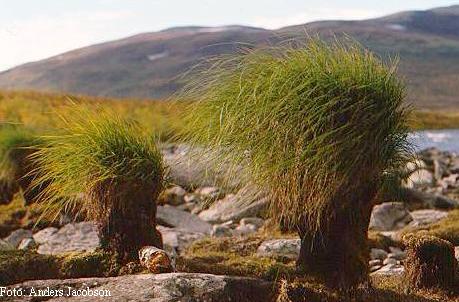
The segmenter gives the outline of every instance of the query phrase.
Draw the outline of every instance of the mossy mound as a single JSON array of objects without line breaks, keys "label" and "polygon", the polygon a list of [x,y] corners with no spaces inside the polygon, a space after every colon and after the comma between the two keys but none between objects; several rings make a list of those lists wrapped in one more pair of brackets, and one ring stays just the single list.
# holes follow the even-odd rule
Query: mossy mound
[{"label": "mossy mound", "polygon": [[276,259],[262,258],[256,255],[257,248],[266,238],[258,235],[242,238],[206,238],[192,244],[177,260],[177,270],[185,272],[196,272],[223,275],[250,276],[270,280],[276,280],[282,277],[294,275],[295,271],[295,265],[294,261],[287,261],[284,259]]},{"label": "mossy mound", "polygon": [[125,273],[131,273],[132,271],[124,269],[116,264],[112,255],[100,251],[81,253],[71,253],[55,256],[38,254],[34,251],[28,251],[15,250],[11,251],[0,251],[0,285],[7,285],[22,282],[27,280],[50,279],[85,278],[86,277],[102,277],[115,276]]},{"label": "mossy mound", "polygon": [[411,288],[417,289],[424,288],[440,288],[448,290],[454,288],[455,284],[455,278],[457,263],[454,252],[454,248],[450,242],[433,236],[425,235],[413,235],[404,237],[404,242],[406,246],[407,254],[407,258],[405,261],[405,276],[406,284]]},{"label": "mossy mound", "polygon": [[445,302],[443,301],[455,302],[459,302],[459,295],[439,290],[433,291],[425,290],[409,293],[405,291],[404,282],[399,276],[390,277],[386,276],[371,277],[372,286],[362,287],[346,292],[342,292],[326,287],[321,283],[311,279],[300,279],[280,282],[279,291],[279,295],[276,302],[370,302]]},{"label": "mossy mound", "polygon": [[413,234],[434,236],[448,241],[455,246],[459,246],[459,210],[454,210],[449,212],[447,217],[431,225],[414,228],[409,228],[403,231],[401,235]]}]

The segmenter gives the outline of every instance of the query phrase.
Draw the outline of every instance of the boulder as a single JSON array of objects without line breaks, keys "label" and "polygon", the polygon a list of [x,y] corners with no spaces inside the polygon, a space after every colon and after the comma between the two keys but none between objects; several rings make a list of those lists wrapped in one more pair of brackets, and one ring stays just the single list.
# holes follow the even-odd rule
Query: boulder
[{"label": "boulder", "polygon": [[203,233],[199,233],[191,232],[185,230],[169,228],[168,227],[158,226],[157,229],[161,234],[162,236],[164,247],[168,252],[171,251],[179,253],[185,249],[188,246],[195,241],[207,236]]},{"label": "boulder", "polygon": [[198,216],[182,210],[169,206],[157,206],[157,214],[156,218],[159,225],[185,230],[189,232],[199,233],[210,234],[212,227],[208,222],[204,221]]},{"label": "boulder", "polygon": [[16,248],[17,248],[23,239],[32,238],[33,233],[31,232],[33,231],[22,229],[18,229],[14,231],[10,234],[10,235],[3,239],[8,243]]},{"label": "boulder", "polygon": [[389,231],[396,230],[400,229],[404,227],[413,220],[412,216],[410,214],[404,204],[399,202],[387,202],[381,204],[374,207],[371,215],[369,227],[370,230],[381,231]]},{"label": "boulder", "polygon": [[[40,254],[58,254],[68,252],[74,252],[78,251],[83,252],[87,252],[94,251],[100,244],[96,224],[92,222],[82,222],[78,223],[71,223],[66,225],[57,231],[51,234],[36,236],[42,242],[39,246],[37,252]],[[47,241],[43,241],[45,236]]]},{"label": "boulder", "polygon": [[50,240],[50,238],[51,238],[53,237],[51,236],[60,230],[54,227],[49,227],[39,231],[33,235],[33,238],[37,244],[42,244]]},{"label": "boulder", "polygon": [[424,209],[420,210],[417,210],[410,212],[411,216],[412,216],[413,220],[409,225],[415,227],[417,227],[429,225],[437,222],[447,217],[448,216],[448,212],[441,211],[432,209]]},{"label": "boulder", "polygon": [[257,250],[257,255],[261,257],[266,257],[275,258],[279,257],[284,258],[295,260],[297,259],[300,251],[301,243],[301,239],[272,239],[274,240],[263,241]]},{"label": "boulder", "polygon": [[429,193],[413,189],[403,189],[403,198],[406,202],[413,203],[420,203],[427,207],[431,208],[446,209],[450,209],[458,207],[458,203],[457,201],[442,195]]},{"label": "boulder", "polygon": [[375,275],[394,276],[402,276],[405,270],[402,264],[387,264],[382,267],[371,274],[371,275]]},{"label": "boulder", "polygon": [[410,175],[406,182],[406,187],[411,188],[415,188],[425,186],[429,186],[433,184],[434,182],[434,174],[429,171],[425,169],[419,169],[410,174]]},{"label": "boulder", "polygon": [[[47,302],[67,301],[72,302],[80,302],[92,301],[96,302],[115,301],[159,302],[197,301],[242,302],[265,302],[274,300],[275,290],[273,283],[262,280],[251,278],[192,273],[169,273],[167,274],[149,274],[127,275],[110,278],[90,278],[59,280],[45,280],[29,281],[11,286],[7,289],[24,288],[24,295],[20,297],[11,297],[9,301],[14,302],[29,302],[36,301],[36,297],[29,296],[30,289],[39,290],[53,289],[63,291],[63,297],[46,297]],[[80,296],[67,296],[70,287],[74,294],[76,290],[80,290]],[[100,296],[87,296],[91,292],[97,292]]]},{"label": "boulder", "polygon": [[268,206],[268,199],[262,195],[262,193],[252,186],[248,186],[236,192],[238,194],[229,194],[223,199],[219,200],[214,203],[207,209],[199,213],[200,218],[211,223],[222,223],[231,220],[237,222],[246,217],[262,217]]}]

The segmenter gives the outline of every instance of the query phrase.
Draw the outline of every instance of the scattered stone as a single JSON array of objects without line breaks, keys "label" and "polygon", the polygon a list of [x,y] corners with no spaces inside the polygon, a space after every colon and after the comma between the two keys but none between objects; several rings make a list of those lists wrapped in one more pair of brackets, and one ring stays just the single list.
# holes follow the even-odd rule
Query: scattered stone
[{"label": "scattered stone", "polygon": [[399,264],[399,261],[393,258],[389,258],[391,257],[387,258],[383,261],[383,265],[395,264]]},{"label": "scattered stone", "polygon": [[372,273],[373,274],[377,275],[394,276],[402,276],[405,270],[403,265],[399,264],[389,264],[382,267],[378,270]]},{"label": "scattered stone", "polygon": [[252,224],[242,224],[235,228],[236,235],[237,234],[242,236],[246,236],[255,233],[258,229],[258,227]]},{"label": "scattered stone", "polygon": [[82,222],[78,223],[71,223],[66,225],[54,233],[48,236],[46,241],[39,245],[37,252],[40,254],[58,254],[68,252],[73,252],[80,251],[89,252],[93,251],[100,246],[100,241],[98,235],[96,224],[92,222]]},{"label": "scattered stone", "polygon": [[264,225],[265,221],[264,219],[257,217],[245,217],[247,218],[242,218],[240,221],[240,225],[245,225],[247,224],[254,225],[258,228],[260,228]]},{"label": "scattered stone", "polygon": [[211,235],[213,237],[218,237],[216,238],[223,237],[230,237],[234,234],[233,233],[229,226],[223,225],[214,225],[212,230]]},{"label": "scattered stone", "polygon": [[58,229],[54,227],[49,227],[39,231],[33,235],[33,238],[37,244],[42,244],[50,240],[51,237],[52,239],[52,235],[58,232]]},{"label": "scattered stone", "polygon": [[387,259],[388,254],[385,250],[374,248],[373,247],[370,251],[370,259],[375,260],[380,259],[378,260],[383,261],[386,257]]},{"label": "scattered stone", "polygon": [[185,201],[184,197],[187,192],[181,187],[179,186],[173,186],[175,187],[168,188],[162,192],[159,198],[159,203],[162,204],[166,204],[174,206],[182,205]]},{"label": "scattered stone", "polygon": [[431,208],[446,209],[452,209],[458,207],[458,203],[457,201],[447,197],[439,194],[435,194],[412,189],[404,189],[404,198],[406,202],[413,203],[420,203],[427,207]]},{"label": "scattered stone", "polygon": [[373,259],[375,260],[371,260],[369,261],[369,265],[370,267],[377,266],[382,266],[382,261],[379,259]]},{"label": "scattered stone", "polygon": [[229,194],[223,199],[217,201],[211,205],[211,207],[203,211],[199,215],[200,218],[211,223],[221,223],[228,220],[239,221],[243,218],[248,217],[262,217],[262,216],[268,205],[268,199],[262,197],[262,193],[253,187],[247,187],[242,189],[236,194]]},{"label": "scattered stone", "polygon": [[170,256],[164,250],[157,248],[153,246],[147,246],[140,249],[139,254],[139,258],[141,265],[148,269],[152,273],[156,274],[163,273],[170,273],[175,271],[175,268],[173,264]]},{"label": "scattered stone", "polygon": [[164,249],[168,251],[172,257],[174,253],[179,253],[185,249],[188,246],[195,241],[201,239],[206,235],[203,233],[190,232],[188,231],[179,229],[175,229],[161,226],[157,226],[157,230],[161,233],[163,241]]},{"label": "scattered stone", "polygon": [[297,259],[300,251],[301,243],[301,239],[275,239],[271,240],[265,241],[257,248],[257,255],[261,257],[268,257],[275,258],[280,257],[287,258],[292,260]]},{"label": "scattered stone", "polygon": [[179,229],[185,230],[189,232],[201,233],[210,234],[212,227],[208,222],[202,220],[198,216],[176,208],[169,206],[157,206],[157,223],[164,226]]},{"label": "scattered stone", "polygon": [[32,238],[33,234],[32,231],[23,229],[18,229],[14,231],[10,234],[10,235],[3,239],[7,242],[14,247],[17,248],[23,239]]},{"label": "scattered stone", "polygon": [[32,238],[26,238],[21,241],[22,242],[18,245],[18,249],[21,250],[28,250],[32,249],[37,246],[37,245],[34,239]]},{"label": "scattered stone", "polygon": [[422,210],[417,210],[410,212],[411,216],[412,216],[413,220],[409,225],[415,227],[417,227],[429,225],[437,222],[447,217],[449,213],[442,211],[430,209],[424,209]]},{"label": "scattered stone", "polygon": [[407,181],[406,182],[406,187],[411,188],[415,188],[428,185],[432,185],[434,181],[434,175],[429,171],[425,169],[420,169],[410,174],[410,175]]},{"label": "scattered stone", "polygon": [[401,229],[413,220],[404,203],[398,202],[387,202],[381,204],[374,207],[371,215],[369,227],[371,230],[382,231],[389,231]]},{"label": "scattered stone", "polygon": [[224,197],[224,193],[222,192],[220,188],[216,187],[204,187],[197,189],[194,193],[199,195],[201,196],[203,200],[209,201],[213,201]]},{"label": "scattered stone", "polygon": [[[96,291],[102,295],[90,297],[81,295],[70,297],[65,295],[61,297],[46,297],[46,302],[60,302],[64,301],[75,302],[81,302],[92,301],[96,302],[117,301],[160,302],[196,301],[243,302],[259,302],[274,301],[275,287],[272,282],[252,278],[193,273],[170,273],[166,274],[146,274],[126,275],[109,278],[90,278],[59,280],[43,280],[29,281],[14,285],[8,288],[23,288],[25,294],[21,297],[14,297],[8,298],[10,302],[29,302],[36,301],[37,297],[29,296],[30,289],[38,290],[54,289],[62,289],[67,293],[69,287],[75,290],[89,290]],[[111,296],[103,296],[109,293]]]},{"label": "scattered stone", "polygon": [[377,271],[377,270],[381,269],[382,265],[373,265],[375,266],[370,266],[370,273],[373,272]]},{"label": "scattered stone", "polygon": [[197,203],[201,201],[201,200],[198,194],[193,193],[189,193],[184,196],[184,201],[187,203]]}]

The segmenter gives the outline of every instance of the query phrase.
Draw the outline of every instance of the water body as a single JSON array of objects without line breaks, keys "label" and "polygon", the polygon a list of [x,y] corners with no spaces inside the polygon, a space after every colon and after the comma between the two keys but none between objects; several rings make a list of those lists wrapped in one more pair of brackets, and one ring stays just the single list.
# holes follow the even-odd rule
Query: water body
[{"label": "water body", "polygon": [[459,129],[446,129],[442,130],[428,130],[420,131],[413,133],[410,137],[413,143],[417,150],[422,150],[431,147],[435,147],[443,151],[447,151],[459,153]]}]

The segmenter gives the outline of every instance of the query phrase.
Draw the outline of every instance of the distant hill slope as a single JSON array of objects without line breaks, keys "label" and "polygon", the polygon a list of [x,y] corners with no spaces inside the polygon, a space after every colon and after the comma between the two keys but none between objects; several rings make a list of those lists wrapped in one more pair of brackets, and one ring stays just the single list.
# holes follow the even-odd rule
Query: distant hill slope
[{"label": "distant hill slope", "polygon": [[25,64],[4,72],[0,73],[0,88],[15,89],[21,88],[59,91],[100,96],[154,98],[166,97],[181,87],[180,76],[203,58],[219,54],[235,52],[238,48],[249,45],[273,44],[292,38],[303,38],[305,31],[311,34],[319,33],[321,36],[328,37],[345,33],[353,37],[385,58],[400,56],[400,73],[407,79],[409,90],[409,100],[419,108],[440,109],[459,107],[459,5],[446,8],[441,8],[424,11],[403,12],[381,18],[361,21],[323,21],[288,27],[273,31],[257,28],[238,26],[214,27],[188,27],[174,28],[158,32],[141,34],[116,41],[90,46],[37,62]]}]

